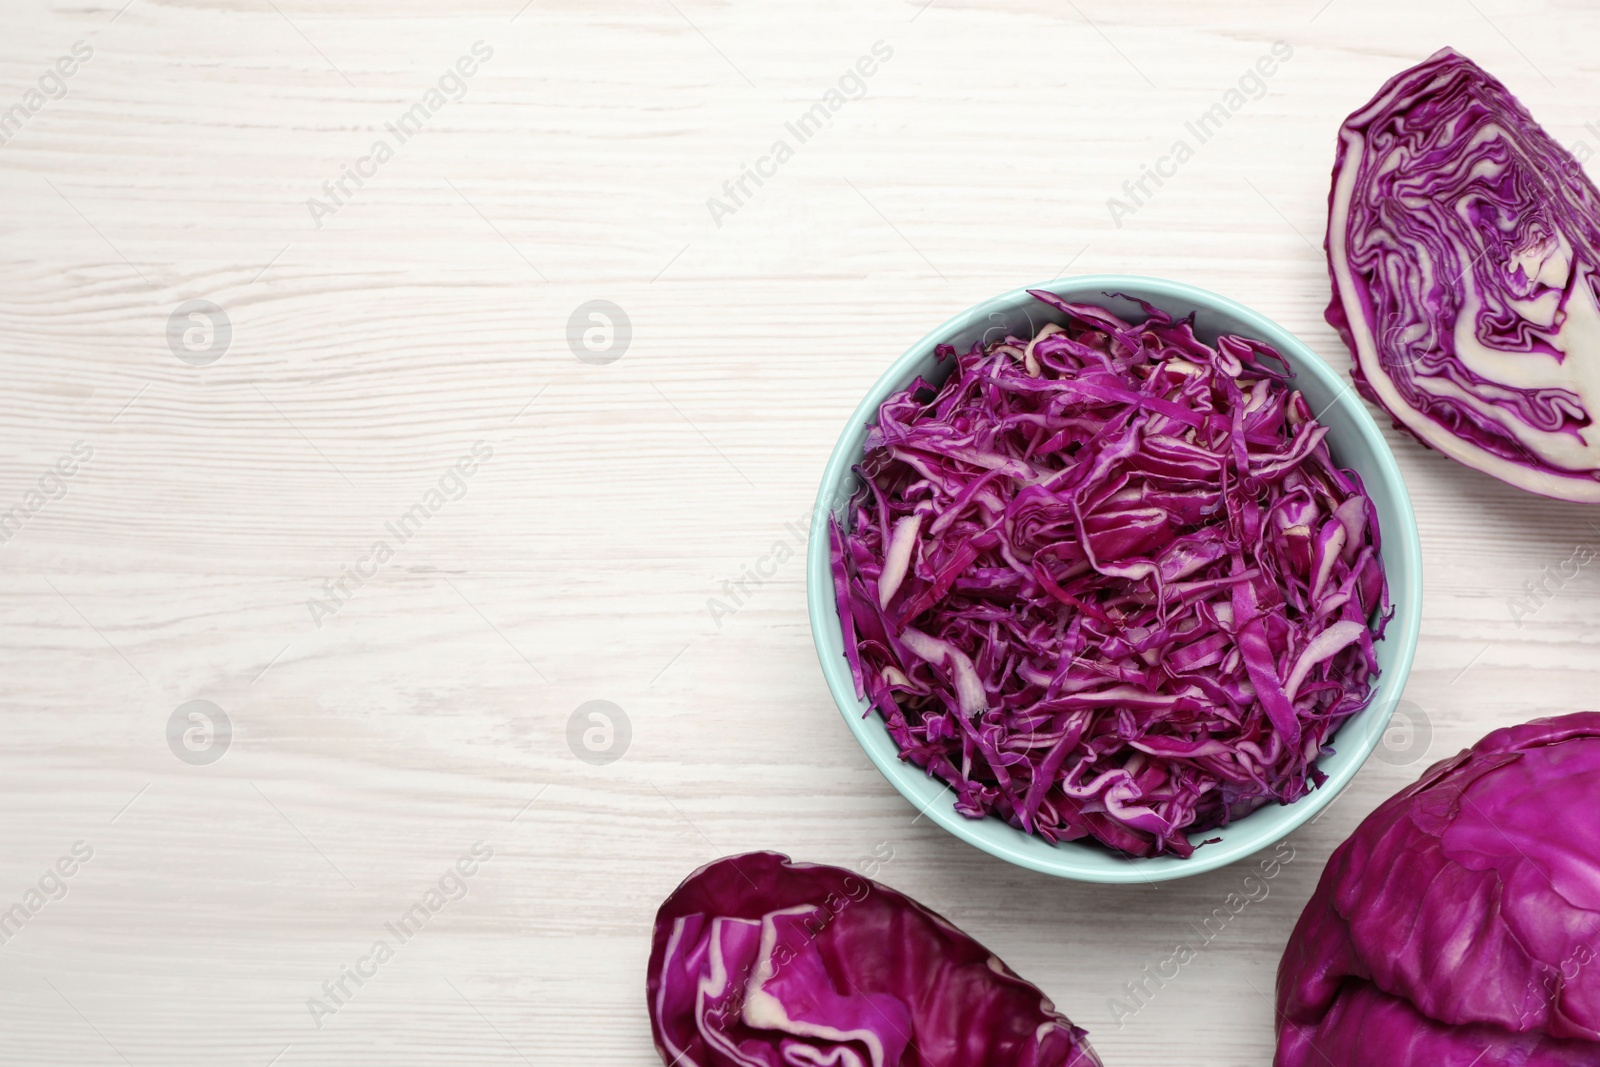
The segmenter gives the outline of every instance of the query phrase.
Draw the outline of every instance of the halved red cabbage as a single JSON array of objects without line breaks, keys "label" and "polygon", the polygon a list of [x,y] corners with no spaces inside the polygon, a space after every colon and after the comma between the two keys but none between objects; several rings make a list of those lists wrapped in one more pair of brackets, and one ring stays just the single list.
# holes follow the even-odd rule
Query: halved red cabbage
[{"label": "halved red cabbage", "polygon": [[1497,730],[1455,758],[1439,763],[1368,817],[1334,853],[1290,940],[1279,970],[1277,1067],[1571,1067],[1600,1063],[1600,713],[1584,712]]},{"label": "halved red cabbage", "polygon": [[1467,58],[1448,48],[1390,80],[1370,102],[1343,123],[1333,177],[1326,245],[1334,295],[1326,315],[1355,355],[1354,379],[1361,392],[1424,444],[1520,488],[1565,500],[1600,502],[1600,260],[1600,194],[1573,156],[1545,132],[1505,86]]},{"label": "halved red cabbage", "polygon": [[1014,974],[997,957],[942,917],[897,891],[841,868],[794,862],[774,852],[755,852],[714,861],[696,871],[663,903],[657,914],[647,980],[648,1006],[656,1048],[667,1067],[1100,1067],[1084,1032],[1059,1013],[1039,989]]},{"label": "halved red cabbage", "polygon": [[1066,323],[957,354],[946,344],[938,352],[957,366],[940,388],[920,380],[883,402],[857,471],[865,484],[832,530],[833,570],[845,648],[858,690],[881,715],[902,756],[955,788],[955,809],[973,818],[994,814],[1051,842],[1089,837],[1133,855],[1191,854],[1189,834],[1214,828],[1272,801],[1294,802],[1321,778],[1313,765],[1336,728],[1368,702],[1377,670],[1372,641],[1381,634],[1388,606],[1375,511],[1356,475],[1332,464],[1320,425],[1301,394],[1289,388],[1281,356],[1263,342],[1227,335],[1208,346],[1183,322],[1147,305],[1145,323],[1133,327],[1104,309],[1035,291]]}]

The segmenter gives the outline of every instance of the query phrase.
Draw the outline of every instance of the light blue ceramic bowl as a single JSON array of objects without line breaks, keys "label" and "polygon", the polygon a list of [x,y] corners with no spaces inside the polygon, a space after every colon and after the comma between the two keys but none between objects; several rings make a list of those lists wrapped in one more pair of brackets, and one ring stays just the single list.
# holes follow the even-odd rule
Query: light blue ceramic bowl
[{"label": "light blue ceramic bowl", "polygon": [[852,468],[860,460],[867,429],[884,399],[920,375],[937,384],[952,368],[936,364],[934,345],[947,341],[963,352],[980,338],[996,339],[1008,331],[1026,335],[1061,317],[1020,288],[987,301],[948,321],[916,343],[887,369],[855,410],[825,469],[813,518],[806,568],[810,622],[824,675],[847,724],[874,763],[903,796],[955,836],[995,856],[1036,871],[1084,881],[1116,883],[1152,882],[1202,873],[1239,860],[1284,838],[1331,802],[1378,744],[1404,688],[1418,636],[1421,604],[1421,565],[1417,530],[1407,490],[1388,446],[1350,385],[1292,334],[1257,312],[1211,292],[1177,282],[1133,276],[1095,275],[1049,281],[1029,288],[1051,290],[1069,301],[1098,303],[1134,323],[1145,317],[1132,296],[1179,317],[1194,311],[1196,332],[1207,343],[1226,332],[1267,341],[1291,361],[1297,386],[1330,430],[1327,440],[1336,463],[1359,473],[1376,506],[1382,537],[1382,553],[1395,613],[1376,652],[1383,672],[1369,708],[1345,724],[1332,739],[1336,753],[1319,762],[1327,782],[1294,805],[1265,807],[1230,825],[1198,836],[1221,839],[1198,849],[1191,858],[1128,858],[1087,842],[1049,844],[995,819],[971,820],[953,811],[953,795],[917,766],[902,761],[880,718],[857,696],[843,650],[842,629],[835,602],[830,568],[828,522],[858,485]]}]

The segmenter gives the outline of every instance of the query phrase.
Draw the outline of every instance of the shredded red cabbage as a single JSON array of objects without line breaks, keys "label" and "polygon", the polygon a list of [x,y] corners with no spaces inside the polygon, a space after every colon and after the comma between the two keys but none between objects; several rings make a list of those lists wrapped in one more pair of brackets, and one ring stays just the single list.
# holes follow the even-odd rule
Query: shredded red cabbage
[{"label": "shredded red cabbage", "polygon": [[1031,291],[1063,316],[1029,340],[1012,336],[959,355],[947,344],[936,351],[956,367],[941,387],[920,379],[883,402],[856,471],[864,483],[830,536],[837,601],[857,691],[879,712],[902,756],[956,789],[955,810],[977,819],[991,814],[1051,842],[1090,838],[1130,855],[1192,854],[1190,835],[1219,827],[1271,801],[1294,802],[1323,778],[1314,765],[1335,729],[1368,703],[1378,670],[1373,647],[1389,615],[1375,510],[1356,474],[1333,465],[1320,426],[1275,349],[1259,341],[1224,335],[1208,346],[1182,321],[1146,304],[1147,321],[1134,327],[1102,308]]}]

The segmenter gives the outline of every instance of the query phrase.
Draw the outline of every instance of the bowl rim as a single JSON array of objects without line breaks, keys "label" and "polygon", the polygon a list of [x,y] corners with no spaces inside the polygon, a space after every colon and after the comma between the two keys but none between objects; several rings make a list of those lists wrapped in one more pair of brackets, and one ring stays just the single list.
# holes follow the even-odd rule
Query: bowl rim
[{"label": "bowl rim", "polygon": [[[814,647],[832,696],[853,737],[879,771],[907,801],[953,836],[985,852],[1029,870],[1079,881],[1116,884],[1149,883],[1201,874],[1231,864],[1283,840],[1331,804],[1356,775],[1376,747],[1405,688],[1420,631],[1422,582],[1420,538],[1409,493],[1391,449],[1348,379],[1341,376],[1291,331],[1244,304],[1188,283],[1139,275],[1088,274],[1064,276],[1010,290],[964,309],[927,333],[887,366],[851,414],[828,459],[813,508],[807,547],[807,602]],[[1010,846],[1011,835],[988,836],[974,831],[993,822],[1021,840],[1030,836],[993,816],[971,821],[947,803],[926,803],[913,792],[913,779],[936,783],[941,800],[950,788],[918,767],[867,743],[869,730],[885,731],[880,718],[863,712],[869,705],[858,697],[846,662],[831,663],[822,638],[828,626],[842,634],[832,581],[829,524],[834,504],[834,491],[859,459],[860,451],[845,448],[856,429],[870,422],[889,393],[904,386],[933,348],[994,311],[1006,311],[1030,299],[1029,290],[1057,291],[1057,287],[1098,289],[1108,296],[1183,303],[1196,309],[1222,313],[1248,325],[1250,335],[1273,345],[1286,356],[1295,371],[1337,387],[1326,409],[1340,407],[1375,458],[1378,473],[1402,518],[1399,529],[1382,531],[1386,570],[1403,570],[1409,579],[1405,590],[1389,585],[1394,614],[1385,630],[1384,643],[1395,642],[1394,662],[1382,673],[1370,704],[1356,718],[1378,711],[1365,731],[1344,739],[1356,757],[1311,793],[1289,805],[1258,810],[1288,810],[1277,829],[1257,838],[1237,836],[1198,849],[1191,857],[1119,857],[1124,865],[1098,868],[1076,867],[1070,854],[1054,848],[1045,855]],[[1253,812],[1230,825],[1239,826],[1260,812]],[[1341,735],[1356,722],[1354,718],[1340,728]],[[1405,566],[1390,568],[1390,558]]]}]

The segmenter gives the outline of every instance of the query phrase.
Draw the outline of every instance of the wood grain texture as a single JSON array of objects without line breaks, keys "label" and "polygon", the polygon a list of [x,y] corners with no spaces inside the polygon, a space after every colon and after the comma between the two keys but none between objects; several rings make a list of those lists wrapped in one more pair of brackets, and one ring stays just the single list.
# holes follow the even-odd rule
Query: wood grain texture
[{"label": "wood grain texture", "polygon": [[[15,903],[79,839],[95,854],[0,951],[0,1062],[24,1064],[652,1064],[642,977],[654,906],[692,868],[722,853],[761,847],[851,866],[890,846],[883,878],[963,924],[1088,1028],[1108,1064],[1260,1065],[1270,1059],[1275,961],[1328,853],[1381,799],[1495,725],[1595,705],[1600,572],[1588,567],[1520,626],[1507,603],[1541,568],[1600,538],[1593,511],[1520,494],[1391,435],[1422,525],[1427,603],[1409,697],[1431,723],[1431,744],[1406,764],[1372,761],[1324,819],[1295,836],[1296,859],[1150,1005],[1119,1028],[1108,1001],[1239,886],[1237,867],[1152,889],[1075,886],[1007,867],[919,820],[856,748],[827,695],[810,643],[799,558],[717,626],[705,602],[807,514],[823,462],[850,410],[887,361],[934,324],[996,292],[1072,270],[1171,276],[1236,296],[1348,364],[1321,312],[1328,296],[1321,234],[1336,123],[1395,71],[1449,42],[1497,71],[1567,145],[1600,120],[1599,15],[1578,0],[1179,4],[834,0],[737,5],[700,0],[372,5],[294,0],[12,0],[0,36],[0,112],[81,40],[94,54],[0,149],[0,512],[81,441],[94,455],[0,550],[7,595],[0,603],[0,909]],[[1295,53],[1148,204],[1116,226],[1105,205],[1278,39]],[[321,1027],[306,1006],[478,841],[494,858]],[[845,107],[719,225],[706,206],[880,40],[893,52]],[[494,454],[333,616],[314,620],[308,605],[479,441]],[[307,207],[480,40],[494,55],[333,214],[315,220]],[[167,747],[168,717],[196,697],[225,708],[235,735],[220,762],[190,766]],[[633,339],[619,362],[590,366],[567,348],[568,315],[593,298],[625,308]],[[593,698],[624,708],[633,740],[618,762],[586,765],[567,747],[568,716]],[[191,367],[168,348],[168,317],[189,299],[224,308],[233,341],[217,363]]]}]

